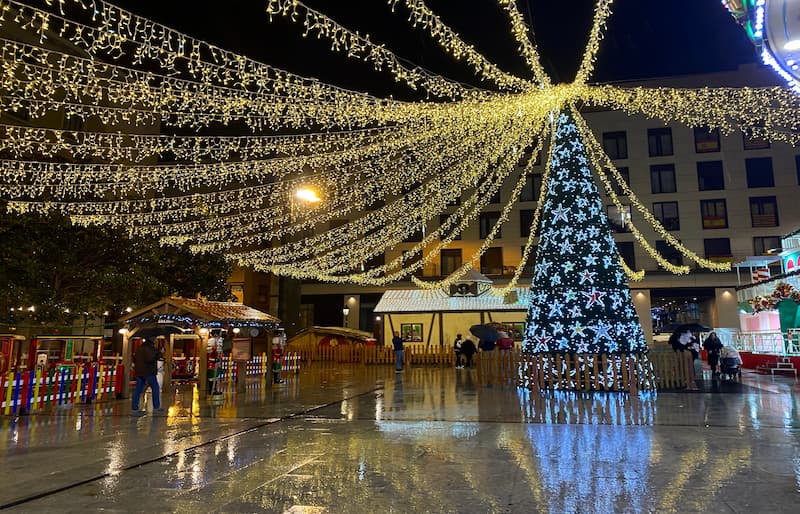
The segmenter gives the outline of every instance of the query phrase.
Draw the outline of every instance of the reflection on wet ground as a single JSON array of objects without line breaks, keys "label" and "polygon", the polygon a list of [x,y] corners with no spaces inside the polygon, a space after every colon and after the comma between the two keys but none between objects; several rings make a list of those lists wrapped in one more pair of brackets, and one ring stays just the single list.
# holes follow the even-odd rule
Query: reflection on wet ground
[{"label": "reflection on wet ground", "polygon": [[245,392],[200,399],[192,387],[178,387],[164,396],[171,406],[165,416],[130,417],[129,402],[89,405],[19,418],[0,418],[4,478],[0,483],[0,504],[20,511],[59,512],[106,510],[125,512],[368,512],[794,512],[800,495],[800,388],[794,379],[745,374],[742,386],[730,385],[722,392],[709,383],[703,391],[648,394],[531,393],[511,387],[480,386],[474,371],[420,366],[397,374],[389,366],[313,365],[279,386],[258,379],[248,382]]}]

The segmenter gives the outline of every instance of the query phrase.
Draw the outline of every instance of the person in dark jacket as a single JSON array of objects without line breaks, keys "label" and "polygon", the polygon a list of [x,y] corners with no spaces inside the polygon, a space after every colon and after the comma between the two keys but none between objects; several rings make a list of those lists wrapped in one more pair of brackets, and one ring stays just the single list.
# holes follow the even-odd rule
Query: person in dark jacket
[{"label": "person in dark jacket", "polygon": [[161,412],[160,397],[160,391],[157,379],[157,363],[160,356],[151,339],[145,339],[136,351],[134,357],[134,367],[136,379],[136,383],[134,393],[132,400],[132,411],[134,415],[144,415],[144,411],[139,411],[140,398],[146,387],[150,386],[152,395],[154,412]]},{"label": "person in dark jacket", "polygon": [[471,338],[467,337],[463,342],[461,348],[462,355],[465,357],[465,367],[470,368],[472,363],[472,359],[473,355],[477,352],[477,348]]},{"label": "person in dark jacket", "polygon": [[723,345],[721,341],[717,336],[715,332],[711,332],[704,342],[703,347],[707,352],[707,361],[712,372],[712,376],[719,374],[719,361],[720,355]]},{"label": "person in dark jacket", "polygon": [[463,342],[462,338],[462,334],[458,334],[454,342],[455,366],[457,369],[462,367],[461,362],[462,351],[461,350]]},{"label": "person in dark jacket", "polygon": [[404,340],[400,335],[399,331],[395,331],[394,336],[392,340],[393,346],[395,352],[395,356],[396,372],[401,372],[403,367],[403,352]]}]

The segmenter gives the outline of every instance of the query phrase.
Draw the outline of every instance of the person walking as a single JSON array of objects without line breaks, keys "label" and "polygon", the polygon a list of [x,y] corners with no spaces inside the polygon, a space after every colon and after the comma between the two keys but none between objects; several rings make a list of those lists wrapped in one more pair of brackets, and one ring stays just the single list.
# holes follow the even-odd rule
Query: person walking
[{"label": "person walking", "polygon": [[456,338],[454,342],[455,364],[455,368],[459,369],[463,367],[461,364],[462,346],[462,334],[457,334]]},{"label": "person walking", "polygon": [[395,354],[395,358],[396,372],[400,372],[403,371],[403,351],[404,341],[402,337],[400,337],[400,332],[395,330],[392,341]]},{"label": "person walking", "polygon": [[720,355],[723,345],[721,341],[718,337],[715,332],[711,332],[704,342],[703,347],[707,353],[707,361],[712,373],[712,377],[719,375],[719,361]]},{"label": "person walking", "polygon": [[469,368],[471,367],[473,355],[477,352],[477,348],[471,338],[467,337],[463,342],[461,348],[462,355],[465,357],[465,366],[463,367]]},{"label": "person walking", "polygon": [[134,366],[136,378],[136,383],[134,393],[132,400],[132,415],[141,416],[146,413],[139,410],[140,400],[142,394],[147,386],[150,387],[153,400],[153,413],[163,412],[160,400],[160,390],[157,378],[157,364],[160,356],[151,339],[145,339],[136,351],[134,357]]}]

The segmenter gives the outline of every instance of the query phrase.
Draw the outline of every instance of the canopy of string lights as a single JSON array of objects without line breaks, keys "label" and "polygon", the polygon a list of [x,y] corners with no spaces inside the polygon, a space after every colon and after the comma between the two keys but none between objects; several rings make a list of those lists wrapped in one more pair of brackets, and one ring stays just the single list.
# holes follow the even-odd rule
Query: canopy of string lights
[{"label": "canopy of string lights", "polygon": [[[377,73],[390,73],[397,82],[427,95],[424,101],[404,101],[344,89],[288,72],[223,49],[100,0],[49,0],[38,3],[7,0],[2,3],[0,91],[4,116],[0,129],[3,150],[0,171],[0,196],[11,213],[60,211],[77,224],[123,227],[136,235],[157,238],[165,244],[188,244],[197,252],[221,252],[240,265],[295,278],[380,285],[409,277],[433,259],[476,219],[489,200],[507,181],[515,184],[499,220],[474,254],[465,259],[464,269],[474,264],[491,244],[522,189],[537,152],[546,153],[558,111],[571,106],[594,171],[616,204],[619,187],[654,230],[692,262],[716,270],[728,270],[728,265],[703,259],[672,237],[630,190],[579,114],[580,106],[610,108],[655,119],[795,144],[800,136],[799,97],[786,88],[630,88],[589,83],[613,0],[598,0],[580,66],[572,83],[555,85],[543,68],[524,19],[513,0],[496,0],[530,74],[521,77],[504,72],[446,25],[422,0],[389,0],[387,8],[404,11],[412,25],[424,29],[451,59],[465,63],[477,76],[481,87],[469,86],[409,64],[384,46],[296,0],[269,0],[264,8],[271,17],[284,16],[301,25],[305,36],[329,40],[332,50],[372,64]],[[436,225],[406,252],[373,268],[364,264],[427,226]],[[631,223],[636,240],[663,266],[679,274],[689,269],[666,262]],[[460,197],[458,206],[443,223],[431,223]],[[521,257],[527,260],[536,239],[533,229]],[[446,282],[424,283],[412,277],[421,287],[442,287]],[[522,265],[508,287],[516,285]],[[549,183],[546,168],[541,188]]]}]

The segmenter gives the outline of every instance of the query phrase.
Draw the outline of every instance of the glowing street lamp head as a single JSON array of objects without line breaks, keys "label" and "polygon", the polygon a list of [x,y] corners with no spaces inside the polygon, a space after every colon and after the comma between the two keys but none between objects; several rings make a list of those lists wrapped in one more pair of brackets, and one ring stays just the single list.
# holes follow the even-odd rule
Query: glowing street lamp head
[{"label": "glowing street lamp head", "polygon": [[299,199],[312,203],[316,203],[321,201],[321,199],[314,190],[307,188],[301,188],[296,191],[295,196]]}]

